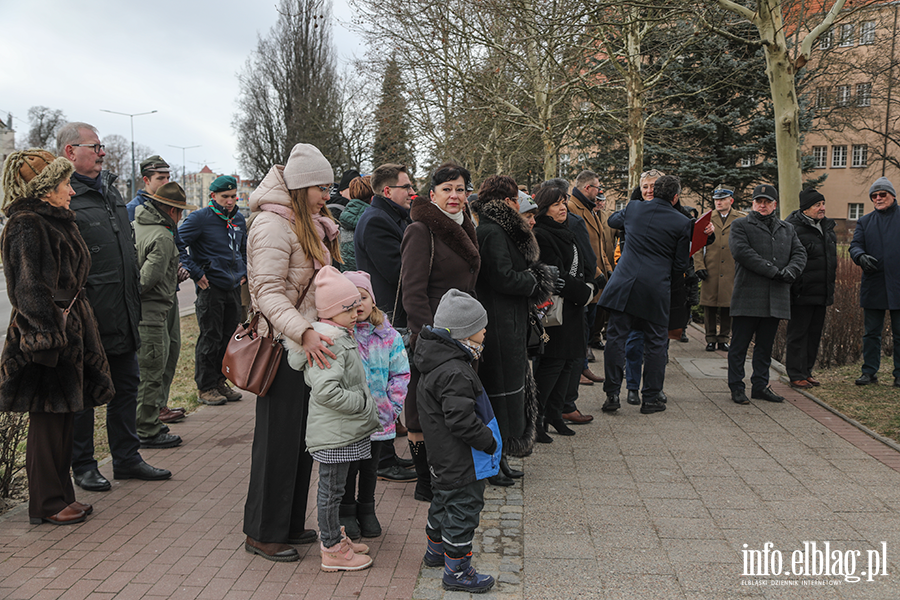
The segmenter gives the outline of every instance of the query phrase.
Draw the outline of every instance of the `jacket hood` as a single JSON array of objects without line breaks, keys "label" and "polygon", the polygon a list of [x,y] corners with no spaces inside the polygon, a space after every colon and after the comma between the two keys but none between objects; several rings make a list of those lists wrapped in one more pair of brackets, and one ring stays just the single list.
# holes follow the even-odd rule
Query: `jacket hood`
[{"label": "jacket hood", "polygon": [[465,347],[455,340],[444,330],[436,329],[430,326],[424,326],[417,339],[414,360],[416,366],[422,374],[429,373],[441,365],[451,360],[460,360],[467,363],[471,362],[473,358],[471,354]]},{"label": "jacket hood", "polygon": [[280,165],[273,165],[270,170],[263,179],[257,189],[252,192],[249,199],[249,207],[252,214],[261,210],[260,205],[268,203],[277,204],[290,208],[291,204],[289,192],[283,177],[284,166]]},{"label": "jacket hood", "polygon": [[160,212],[156,207],[148,203],[146,203],[139,206],[135,211],[135,222],[144,225],[159,225],[164,226],[170,229],[174,229],[175,223],[169,216]]}]

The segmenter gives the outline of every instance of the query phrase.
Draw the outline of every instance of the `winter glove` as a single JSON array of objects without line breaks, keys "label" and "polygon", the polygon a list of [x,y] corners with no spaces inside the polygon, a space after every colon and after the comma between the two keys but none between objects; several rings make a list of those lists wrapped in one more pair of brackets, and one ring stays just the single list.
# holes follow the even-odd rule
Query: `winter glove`
[{"label": "winter glove", "polygon": [[608,280],[607,276],[601,273],[595,278],[594,282],[597,289],[604,288]]},{"label": "winter glove", "polygon": [[701,281],[705,281],[708,279],[709,275],[708,270],[704,269],[701,269],[696,271],[696,275],[698,276]]},{"label": "winter glove", "polygon": [[872,256],[867,254],[863,254],[859,256],[858,264],[862,267],[864,272],[870,274],[875,272],[878,268],[878,260]]},{"label": "winter glove", "polygon": [[773,279],[790,284],[792,284],[796,279],[796,275],[789,269],[783,268],[785,269],[780,269]]},{"label": "winter glove", "polygon": [[557,277],[554,287],[554,293],[560,294],[566,285],[566,281],[564,279]]},{"label": "winter glove", "polygon": [[555,280],[559,277],[559,268],[553,265],[546,265],[546,267],[548,271],[550,277]]}]

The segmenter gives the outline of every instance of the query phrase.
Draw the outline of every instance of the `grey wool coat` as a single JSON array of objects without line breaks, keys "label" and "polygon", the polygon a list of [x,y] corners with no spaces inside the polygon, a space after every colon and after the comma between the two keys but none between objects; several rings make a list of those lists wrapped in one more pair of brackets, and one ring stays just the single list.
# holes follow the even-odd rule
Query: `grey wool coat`
[{"label": "grey wool coat", "polygon": [[735,279],[730,311],[731,316],[770,317],[781,319],[790,319],[790,283],[773,280],[779,270],[788,267],[798,278],[805,267],[807,255],[792,226],[775,216],[771,232],[766,222],[760,220],[758,213],[752,211],[745,217],[737,220],[732,224],[729,244],[735,263]]}]

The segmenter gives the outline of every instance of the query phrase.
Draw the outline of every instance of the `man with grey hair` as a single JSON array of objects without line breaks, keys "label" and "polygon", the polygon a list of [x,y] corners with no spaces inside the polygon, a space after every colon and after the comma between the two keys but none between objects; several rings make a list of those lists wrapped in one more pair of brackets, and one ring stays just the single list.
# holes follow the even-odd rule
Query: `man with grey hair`
[{"label": "man with grey hair", "polygon": [[860,287],[860,303],[864,311],[863,363],[861,376],[855,381],[856,385],[866,385],[876,383],[880,362],[885,311],[890,311],[893,340],[893,385],[900,388],[900,263],[895,259],[900,253],[900,211],[897,204],[895,188],[886,177],[881,177],[872,184],[868,195],[875,209],[858,219],[849,251],[852,259],[863,271]]},{"label": "man with grey hair", "polygon": [[[91,267],[85,288],[86,296],[98,318],[98,326],[116,392],[106,411],[106,423],[115,479],[163,480],[172,476],[168,470],[154,468],[145,462],[139,452],[140,443],[136,430],[136,411],[137,391],[140,378],[136,352],[140,344],[138,329],[141,307],[139,274],[132,230],[123,199],[114,185],[117,176],[103,169],[104,147],[100,142],[96,128],[86,123],[72,122],[62,127],[57,136],[58,154],[70,160],[76,168],[70,183],[76,194],[72,197],[70,207],[75,214],[76,223],[87,246],[91,251]],[[88,491],[108,491],[112,485],[99,471],[94,455],[94,409],[86,409],[76,413],[72,465],[75,483]]]}]

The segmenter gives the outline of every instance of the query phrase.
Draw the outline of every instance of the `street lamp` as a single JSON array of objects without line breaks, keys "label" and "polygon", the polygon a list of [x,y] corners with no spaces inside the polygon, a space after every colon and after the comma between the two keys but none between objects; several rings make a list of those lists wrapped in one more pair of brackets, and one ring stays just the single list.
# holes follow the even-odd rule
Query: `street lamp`
[{"label": "street lamp", "polygon": [[159,111],[156,110],[140,113],[129,114],[105,109],[99,109],[104,112],[130,117],[131,123],[131,139],[132,157],[131,164],[132,168],[131,185],[131,193],[136,195],[136,184],[135,161],[135,146],[134,141],[133,118],[136,116],[140,116],[152,114]]},{"label": "street lamp", "polygon": [[167,145],[170,147],[182,149],[183,153],[183,157],[182,166],[183,164],[182,173],[182,186],[184,187],[185,183],[186,165],[185,157],[185,153],[186,149],[191,149],[201,147],[201,145],[197,145],[185,147],[174,145]]}]

